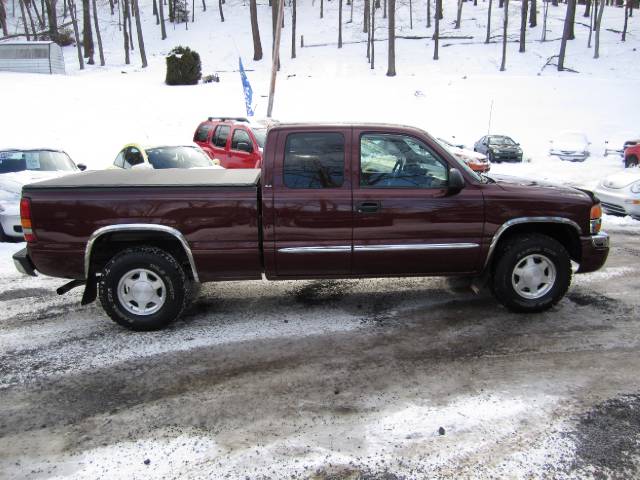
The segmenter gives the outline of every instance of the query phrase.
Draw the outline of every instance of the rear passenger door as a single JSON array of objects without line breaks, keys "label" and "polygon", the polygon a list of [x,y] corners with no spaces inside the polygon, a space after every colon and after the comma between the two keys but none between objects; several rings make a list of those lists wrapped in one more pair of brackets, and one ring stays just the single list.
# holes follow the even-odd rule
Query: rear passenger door
[{"label": "rear passenger door", "polygon": [[276,276],[281,277],[328,277],[349,275],[351,270],[352,232],[352,200],[350,170],[351,128],[341,128],[316,130],[302,128],[298,130],[288,130],[278,134],[272,177],[273,181],[272,198],[272,218]]},{"label": "rear passenger door", "polygon": [[218,160],[220,165],[227,168],[228,152],[227,146],[230,132],[230,125],[218,125],[215,130],[211,140],[211,152],[213,160]]}]

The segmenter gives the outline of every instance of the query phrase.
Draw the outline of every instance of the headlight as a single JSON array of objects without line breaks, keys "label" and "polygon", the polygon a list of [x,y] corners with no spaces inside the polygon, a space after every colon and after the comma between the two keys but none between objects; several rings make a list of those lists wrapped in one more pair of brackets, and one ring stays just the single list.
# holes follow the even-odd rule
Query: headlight
[{"label": "headlight", "polygon": [[638,182],[633,183],[630,188],[631,192],[636,193],[640,193],[640,181],[636,181]]}]

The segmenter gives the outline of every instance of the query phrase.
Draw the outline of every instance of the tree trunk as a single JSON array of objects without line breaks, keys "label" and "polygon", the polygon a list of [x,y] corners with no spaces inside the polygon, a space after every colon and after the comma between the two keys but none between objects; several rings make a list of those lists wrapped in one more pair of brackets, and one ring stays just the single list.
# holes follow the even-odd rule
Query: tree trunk
[{"label": "tree trunk", "polygon": [[292,3],[292,38],[291,59],[296,58],[296,35],[297,13],[297,0],[293,0]]},{"label": "tree trunk", "polygon": [[486,36],[485,40],[485,44],[487,44],[490,42],[491,24],[491,20],[492,4],[493,0],[489,0],[488,10],[487,19]]},{"label": "tree trunk", "polygon": [[508,28],[508,14],[509,0],[504,0],[504,10],[503,33],[502,57],[500,71],[505,71],[506,67],[507,34]]},{"label": "tree trunk", "polygon": [[441,14],[442,6],[442,0],[435,0],[435,19],[434,17],[435,23],[434,34],[433,39],[434,37],[434,52],[433,59],[438,61],[439,57],[439,23],[442,16]]},{"label": "tree trunk", "polygon": [[58,31],[57,12],[56,8],[57,4],[57,0],[46,0],[47,13],[49,24],[49,36],[52,41],[56,42],[58,39]]},{"label": "tree trunk", "polygon": [[91,22],[91,18],[90,5],[89,0],[82,0],[83,14],[83,41],[84,57],[88,59],[88,65],[95,65],[94,56],[94,47],[92,29]]},{"label": "tree trunk", "polygon": [[504,0],[499,0],[499,8],[504,8]]},{"label": "tree trunk", "polygon": [[598,9],[596,23],[595,38],[594,55],[594,59],[599,59],[599,42],[601,22],[603,14],[604,8],[604,0],[600,0],[600,5]]},{"label": "tree trunk", "polygon": [[531,29],[537,26],[537,0],[531,0],[530,17],[530,21],[529,25]]},{"label": "tree trunk", "polygon": [[595,13],[597,9],[597,7],[594,3],[593,8],[591,8],[589,20],[590,20],[590,24],[588,40],[588,48],[591,48],[592,38],[592,34],[594,29],[595,19]]},{"label": "tree trunk", "polygon": [[[127,9],[127,13],[125,19],[128,23],[129,45],[130,50],[132,51],[134,50],[133,35],[132,20],[131,22],[132,11],[131,13],[132,8],[130,2],[131,0],[118,0],[123,1],[126,5]],[[174,5],[174,15],[175,13],[175,3]]]},{"label": "tree trunk", "polygon": [[270,118],[272,117],[273,104],[274,100],[277,70],[279,70],[279,52],[282,27],[282,22],[284,19],[284,0],[276,0],[271,3],[276,4],[278,9],[273,21],[274,31],[274,39],[272,52],[273,56],[271,77],[268,102],[267,117]]},{"label": "tree trunk", "polygon": [[321,0],[320,3],[320,16],[321,20],[323,18],[324,10],[324,0]]},{"label": "tree trunk", "polygon": [[628,24],[629,10],[629,3],[627,0],[627,3],[624,8],[625,15],[624,18],[624,23],[621,40],[624,42],[626,41],[626,36]]},{"label": "tree trunk", "polygon": [[388,8],[387,4],[387,0],[384,0],[383,5],[383,18],[385,19],[387,18]]},{"label": "tree trunk", "polygon": [[369,4],[371,0],[364,0],[364,6],[363,31],[364,33],[368,33],[369,29],[369,13],[368,15],[369,9]]},{"label": "tree trunk", "polygon": [[[276,53],[275,48],[277,32],[282,29],[282,23],[280,23],[280,29],[276,28],[279,16],[279,3],[285,0],[272,0],[272,41],[273,39],[272,48],[272,58],[273,60]],[[277,65],[277,69],[279,72],[280,68],[279,53],[278,51]],[[278,47],[279,49],[279,42]]]},{"label": "tree trunk", "polygon": [[139,6],[138,0],[132,0],[133,8],[135,12],[136,25],[138,45],[142,64],[142,68],[146,68],[148,64],[147,61],[143,33],[141,25]]},{"label": "tree trunk", "polygon": [[93,12],[94,26],[98,47],[100,61],[100,65],[103,66],[105,65],[104,55],[103,48],[100,31],[99,26],[97,9],[96,4],[96,0],[92,0]]},{"label": "tree trunk", "polygon": [[159,0],[158,6],[159,12],[161,31],[161,39],[163,40],[167,38],[166,31],[164,12],[164,0]]},{"label": "tree trunk", "polygon": [[6,19],[7,18],[6,9],[4,4],[4,0],[0,0],[0,26],[2,30],[3,36],[7,36],[9,35],[8,30]]},{"label": "tree trunk", "polygon": [[410,29],[413,29],[413,24],[412,17],[413,19],[412,10],[412,0],[409,0],[409,5],[410,23]]},{"label": "tree trunk", "polygon": [[461,21],[462,10],[463,4],[463,0],[458,0],[457,9],[457,14],[454,29],[460,29]]},{"label": "tree trunk", "polygon": [[127,25],[128,9],[128,0],[118,0],[122,3],[123,11],[123,36],[125,56],[125,62],[128,66],[130,63],[130,58],[129,51],[130,47],[128,29]]},{"label": "tree trunk", "polygon": [[[112,16],[113,16],[115,12],[114,11],[114,0],[109,0],[110,10]],[[66,0],[65,0],[65,4],[66,4]]]},{"label": "tree trunk", "polygon": [[257,61],[262,60],[263,54],[260,35],[258,22],[257,17],[257,7],[256,0],[250,0],[250,15],[252,34],[254,53],[253,60]]},{"label": "tree trunk", "polygon": [[75,2],[74,0],[69,0],[69,10],[72,22],[77,50],[78,57],[80,70],[84,70],[84,61],[81,49],[80,37],[77,19],[77,12]]},{"label": "tree trunk", "polygon": [[563,33],[559,55],[558,60],[558,71],[564,71],[564,63],[566,52],[566,47],[567,41],[570,37],[573,17],[575,13],[576,0],[568,0],[567,8],[564,25]]},{"label": "tree trunk", "polygon": [[219,10],[221,23],[225,21],[224,17],[222,4],[223,4],[222,0],[219,0]]},{"label": "tree trunk", "polygon": [[153,0],[152,13],[156,18],[156,25],[159,25],[160,21],[158,8],[158,4],[157,0]]},{"label": "tree trunk", "polygon": [[24,0],[19,0],[19,5],[21,10],[22,20],[22,21],[24,28],[26,39],[28,41],[30,41],[31,37],[29,30],[25,12],[25,9]]},{"label": "tree trunk", "polygon": [[[568,39],[571,40],[575,39],[575,33],[574,28],[575,24],[576,8],[576,0],[574,0],[573,3],[573,7],[571,11],[570,26],[569,35]],[[569,8],[571,3],[567,3],[567,8]]]},{"label": "tree trunk", "polygon": [[375,16],[376,8],[371,8],[371,18],[370,29],[371,35],[370,33],[371,39],[371,55],[370,68],[373,70],[375,67]]},{"label": "tree trunk", "polygon": [[[43,29],[45,25],[44,22],[43,15],[44,17],[44,8],[42,12],[42,17],[40,14],[37,7],[37,3],[33,0],[32,0],[31,4],[33,5],[34,12],[36,16],[36,18],[38,22],[39,29]],[[29,6],[29,4],[26,5]]]},{"label": "tree trunk", "polygon": [[388,3],[389,12],[388,13],[388,67],[387,76],[396,76],[395,61],[395,0],[389,0]]},{"label": "tree trunk", "polygon": [[429,28],[431,27],[431,0],[427,0],[427,20],[426,27]]},{"label": "tree trunk", "polygon": [[206,0],[202,0],[203,12],[206,12],[207,7],[206,4]]},{"label": "tree trunk", "polygon": [[524,53],[526,49],[526,30],[527,24],[528,4],[528,0],[521,0],[521,24],[520,28],[519,51],[520,53]]},{"label": "tree trunk", "polygon": [[541,42],[545,42],[546,40],[547,24],[547,22],[549,3],[548,1],[545,1],[543,5],[543,27],[541,39]]},{"label": "tree trunk", "polygon": [[339,0],[339,18],[338,39],[338,48],[341,49],[342,47],[342,22],[343,4],[343,0]]},{"label": "tree trunk", "polygon": [[[25,3],[25,6],[31,27],[31,29],[33,34],[34,40],[37,40],[37,30],[31,12],[29,3]],[[0,0],[1,3],[2,0]]]},{"label": "tree trunk", "polygon": [[590,18],[591,14],[590,15],[591,5],[591,0],[586,0],[585,5],[585,10],[583,15],[585,18],[588,17]]}]

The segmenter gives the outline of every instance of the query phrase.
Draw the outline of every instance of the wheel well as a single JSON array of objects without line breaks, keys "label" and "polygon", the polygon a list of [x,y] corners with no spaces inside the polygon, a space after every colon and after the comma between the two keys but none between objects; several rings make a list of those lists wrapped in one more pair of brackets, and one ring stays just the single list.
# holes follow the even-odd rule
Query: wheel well
[{"label": "wheel well", "polygon": [[549,236],[562,244],[569,254],[570,258],[580,264],[582,256],[582,249],[579,235],[575,228],[569,225],[558,223],[524,223],[522,224],[517,224],[507,229],[500,237],[493,253],[492,262],[495,258],[496,254],[507,241],[517,235],[535,233]]},{"label": "wheel well", "polygon": [[169,233],[156,231],[125,231],[121,232],[108,232],[100,236],[93,244],[90,254],[89,272],[100,273],[110,259],[114,257],[117,253],[129,248],[139,246],[149,246],[161,249],[172,255],[182,267],[185,273],[189,279],[194,280],[194,274],[189,257],[184,247],[179,239]]}]

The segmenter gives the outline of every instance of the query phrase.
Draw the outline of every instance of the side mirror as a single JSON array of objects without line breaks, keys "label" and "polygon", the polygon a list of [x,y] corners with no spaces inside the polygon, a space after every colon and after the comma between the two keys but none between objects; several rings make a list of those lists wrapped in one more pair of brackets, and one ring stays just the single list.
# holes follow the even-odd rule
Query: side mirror
[{"label": "side mirror", "polygon": [[77,168],[81,171],[85,171],[87,168],[88,167],[84,164],[80,163],[81,164],[77,164]]},{"label": "side mirror", "polygon": [[237,145],[237,149],[244,152],[251,153],[253,152],[253,148],[252,147],[249,143],[245,142],[239,142]]},{"label": "side mirror", "polygon": [[459,170],[455,168],[451,168],[449,171],[449,181],[448,185],[449,193],[455,194],[461,191],[465,186],[465,182],[464,178]]}]

